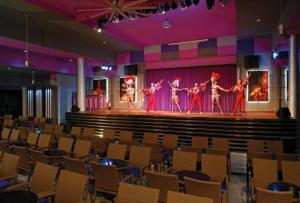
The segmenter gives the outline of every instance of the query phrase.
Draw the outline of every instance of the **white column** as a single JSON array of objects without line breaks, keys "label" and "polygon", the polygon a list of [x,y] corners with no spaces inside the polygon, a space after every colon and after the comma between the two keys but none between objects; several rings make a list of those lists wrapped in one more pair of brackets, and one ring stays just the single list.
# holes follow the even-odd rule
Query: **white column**
[{"label": "white column", "polygon": [[28,116],[27,113],[27,87],[22,87],[22,116],[24,117]]},{"label": "white column", "polygon": [[296,101],[297,95],[297,66],[296,59],[297,61],[296,39],[296,35],[291,35],[289,39],[289,63],[289,101],[288,106],[291,113],[291,117],[296,118],[297,108],[297,99]]},{"label": "white column", "polygon": [[85,94],[86,96],[85,89],[85,74],[84,63],[84,59],[80,57],[80,58],[77,59],[77,104],[80,109],[80,111],[85,111]]}]

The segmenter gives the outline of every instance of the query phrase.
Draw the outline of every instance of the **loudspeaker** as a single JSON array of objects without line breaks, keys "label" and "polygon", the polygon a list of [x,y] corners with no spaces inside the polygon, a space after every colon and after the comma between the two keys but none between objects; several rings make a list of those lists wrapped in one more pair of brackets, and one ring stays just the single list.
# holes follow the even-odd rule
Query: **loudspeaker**
[{"label": "loudspeaker", "polygon": [[244,66],[246,69],[253,68],[259,68],[259,55],[246,55],[244,58]]},{"label": "loudspeaker", "polygon": [[284,108],[280,108],[276,113],[277,117],[280,118],[285,119],[289,119],[291,115],[290,110],[289,112],[289,108],[285,107]]},{"label": "loudspeaker", "polygon": [[137,75],[137,65],[135,64],[131,65],[125,65],[124,68],[124,75]]}]

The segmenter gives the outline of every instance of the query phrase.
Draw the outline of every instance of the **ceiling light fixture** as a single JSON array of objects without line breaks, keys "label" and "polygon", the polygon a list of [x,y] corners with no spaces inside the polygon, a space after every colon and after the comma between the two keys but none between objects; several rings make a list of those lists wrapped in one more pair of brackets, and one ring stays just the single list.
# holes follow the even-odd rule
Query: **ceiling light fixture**
[{"label": "ceiling light fixture", "polygon": [[185,10],[187,8],[184,2],[185,1],[180,1],[179,4],[181,8],[181,10]]},{"label": "ceiling light fixture", "polygon": [[169,22],[167,18],[163,23],[162,27],[165,29],[169,29],[171,26],[170,22]]},{"label": "ceiling light fixture", "polygon": [[262,21],[259,17],[257,20],[256,18],[256,22],[261,22]]},{"label": "ceiling light fixture", "polygon": [[226,7],[231,1],[232,0],[220,0],[221,5],[222,7]]},{"label": "ceiling light fixture", "polygon": [[189,43],[193,43],[194,42],[195,43],[206,42],[209,40],[207,39],[199,39],[201,40],[197,40],[185,41],[181,42],[171,43],[168,44],[169,46],[183,44]]},{"label": "ceiling light fixture", "polygon": [[101,33],[102,32],[102,28],[99,27],[97,30],[98,33]]}]

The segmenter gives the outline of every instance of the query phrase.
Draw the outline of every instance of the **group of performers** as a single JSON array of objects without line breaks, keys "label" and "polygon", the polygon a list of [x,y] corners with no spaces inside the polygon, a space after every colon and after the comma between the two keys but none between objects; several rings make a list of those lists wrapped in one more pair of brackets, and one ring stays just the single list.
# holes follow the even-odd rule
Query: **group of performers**
[{"label": "group of performers", "polygon": [[[220,104],[220,100],[221,96],[219,92],[222,91],[227,93],[232,92],[237,94],[235,104],[231,115],[235,115],[240,105],[242,115],[245,115],[245,89],[248,84],[249,79],[251,75],[249,73],[248,77],[243,80],[238,80],[236,84],[229,89],[225,89],[218,85],[221,75],[218,73],[213,72],[210,79],[202,83],[195,82],[193,88],[180,88],[181,78],[177,77],[172,81],[172,83],[168,81],[168,83],[171,88],[171,108],[172,112],[177,108],[180,112],[182,111],[180,105],[179,98],[177,94],[180,91],[186,91],[187,95],[191,95],[192,99],[188,111],[188,113],[192,112],[194,108],[196,103],[198,104],[198,110],[201,115],[202,112],[201,92],[206,90],[208,83],[211,82],[211,114],[213,113],[216,105],[222,115],[224,114],[222,108]],[[148,104],[146,110],[148,113],[152,107],[155,112],[157,109],[155,93],[162,88],[162,84],[163,80],[159,81],[161,82],[155,83],[151,83],[150,87],[142,90],[143,94],[148,97]],[[126,92],[128,99],[128,109],[135,108],[134,101],[134,96],[135,90],[132,86],[134,79],[130,78],[125,78],[125,82],[127,86]]]}]

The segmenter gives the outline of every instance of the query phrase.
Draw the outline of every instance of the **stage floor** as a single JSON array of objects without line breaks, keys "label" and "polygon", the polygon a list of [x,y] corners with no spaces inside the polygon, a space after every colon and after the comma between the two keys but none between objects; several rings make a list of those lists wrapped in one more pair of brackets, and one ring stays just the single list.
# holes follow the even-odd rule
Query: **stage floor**
[{"label": "stage floor", "polygon": [[189,114],[186,112],[177,112],[161,111],[151,112],[151,110],[148,114],[145,110],[140,109],[130,110],[118,109],[115,109],[111,110],[107,110],[93,111],[91,112],[87,111],[83,113],[87,113],[101,115],[118,115],[127,116],[125,115],[153,116],[157,117],[158,116],[166,117],[170,116],[173,117],[198,118],[196,117],[203,118],[212,118],[237,119],[242,119],[240,118],[249,119],[278,119],[278,118],[275,113],[276,112],[249,112],[245,115],[237,114],[233,116],[232,116],[227,112],[222,115],[218,112],[214,112],[213,114],[206,112],[202,114],[201,114],[197,112],[192,112]]}]

